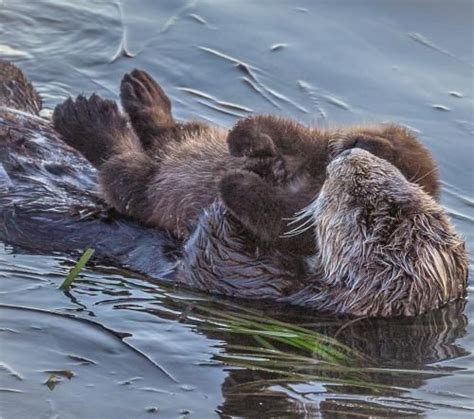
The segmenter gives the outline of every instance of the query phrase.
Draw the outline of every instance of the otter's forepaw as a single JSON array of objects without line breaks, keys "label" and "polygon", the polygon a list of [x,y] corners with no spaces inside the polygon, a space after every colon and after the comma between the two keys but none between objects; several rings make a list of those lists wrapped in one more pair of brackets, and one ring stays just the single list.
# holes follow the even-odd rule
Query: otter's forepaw
[{"label": "otter's forepaw", "polygon": [[136,69],[130,73],[125,75],[122,80],[120,90],[121,101],[123,107],[128,114],[135,130],[140,137],[144,134],[151,130],[157,130],[170,127],[174,125],[174,121],[171,112],[171,104],[170,100],[163,90],[147,72]]},{"label": "otter's forepaw", "polygon": [[128,129],[126,119],[121,115],[115,102],[103,99],[95,93],[88,99],[80,94],[75,101],[71,97],[56,107],[53,114],[53,121],[55,129],[62,137],[65,142],[82,153],[93,165],[98,165],[110,156],[115,146],[114,142],[119,141],[128,135]]},{"label": "otter's forepaw", "polygon": [[230,154],[239,157],[243,156],[252,157],[275,157],[278,153],[275,144],[270,136],[262,132],[255,126],[248,123],[249,119],[245,120],[239,121],[233,129],[229,133],[227,139]]},{"label": "otter's forepaw", "polygon": [[220,198],[224,205],[234,217],[258,239],[264,244],[272,243],[278,236],[281,216],[276,200],[276,196],[271,185],[264,181],[261,177],[254,173],[242,171],[237,171],[227,174],[221,181],[219,187]]},{"label": "otter's forepaw", "polygon": [[255,173],[260,176],[264,180],[275,184],[279,184],[283,183],[287,180],[288,176],[285,160],[281,157],[268,157],[266,158],[255,158],[251,159],[245,167],[245,170]]}]

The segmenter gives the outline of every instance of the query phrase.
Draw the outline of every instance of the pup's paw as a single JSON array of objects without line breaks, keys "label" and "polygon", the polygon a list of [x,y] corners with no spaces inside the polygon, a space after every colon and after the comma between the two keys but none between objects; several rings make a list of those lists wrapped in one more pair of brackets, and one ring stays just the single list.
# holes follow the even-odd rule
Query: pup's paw
[{"label": "pup's paw", "polygon": [[126,120],[120,113],[115,102],[103,99],[95,93],[88,99],[80,94],[75,100],[69,98],[61,104],[56,106],[53,115],[53,123],[56,130],[62,137],[65,142],[82,153],[90,161],[96,165],[107,159],[112,151],[114,146],[113,143],[115,139],[126,135],[128,130]]},{"label": "pup's paw", "polygon": [[235,218],[257,238],[263,243],[269,243],[275,240],[278,234],[278,225],[280,219],[278,205],[275,205],[275,195],[271,186],[255,173],[243,171],[236,171],[230,173],[223,177],[219,185],[219,196],[224,205]]},{"label": "pup's paw", "polygon": [[287,171],[286,164],[285,160],[281,157],[269,157],[265,158],[253,158],[245,165],[245,170],[252,172],[258,175],[263,179],[268,182],[275,184],[281,184],[287,181],[289,175]]},{"label": "pup's paw", "polygon": [[238,122],[229,133],[227,139],[230,154],[238,157],[242,156],[253,157],[275,157],[278,153],[275,145],[271,137],[260,130],[258,126],[254,124],[252,119],[246,119]]},{"label": "pup's paw", "polygon": [[170,100],[164,91],[148,73],[142,70],[135,69],[130,73],[125,75],[121,81],[120,94],[122,105],[129,116],[132,124],[135,130],[140,137],[148,130],[153,129],[167,128],[175,124],[171,112],[171,104]]}]

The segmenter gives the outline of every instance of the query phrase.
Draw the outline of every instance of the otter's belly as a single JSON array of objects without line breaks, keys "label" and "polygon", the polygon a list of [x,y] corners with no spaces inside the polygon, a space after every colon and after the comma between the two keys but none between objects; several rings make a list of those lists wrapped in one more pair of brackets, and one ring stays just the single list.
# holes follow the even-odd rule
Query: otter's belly
[{"label": "otter's belly", "polygon": [[210,206],[218,197],[218,189],[219,183],[223,176],[230,171],[241,169],[245,166],[246,158],[234,157],[229,155],[225,132],[211,127],[210,134],[203,134],[206,138],[196,138],[186,139],[169,147],[160,163],[159,171],[148,189],[149,196],[154,208],[149,221],[149,225],[156,225],[174,232],[179,238],[187,238],[194,229],[202,211]]}]

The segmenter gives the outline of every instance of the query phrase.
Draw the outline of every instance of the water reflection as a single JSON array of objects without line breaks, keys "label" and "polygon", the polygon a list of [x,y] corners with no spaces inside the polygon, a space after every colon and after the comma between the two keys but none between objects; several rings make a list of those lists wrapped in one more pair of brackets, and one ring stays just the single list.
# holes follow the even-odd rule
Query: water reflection
[{"label": "water reflection", "polygon": [[[464,369],[448,366],[430,366],[433,364],[466,356],[470,354],[457,340],[465,335],[468,322],[464,311],[466,302],[455,302],[437,311],[412,319],[367,319],[357,320],[329,318],[295,309],[255,306],[243,302],[238,304],[232,301],[191,294],[185,294],[165,288],[157,295],[156,287],[143,289],[150,297],[132,298],[121,292],[118,298],[110,299],[110,290],[100,288],[100,281],[89,285],[86,289],[108,297],[95,305],[111,305],[116,309],[147,313],[162,319],[177,321],[190,327],[197,333],[205,335],[211,341],[218,341],[219,352],[213,355],[211,364],[223,362],[226,366],[227,375],[222,384],[223,401],[217,410],[224,416],[281,415],[285,412],[293,417],[309,417],[317,413],[330,418],[332,414],[401,416],[422,415],[430,410],[439,408],[435,395],[421,399],[413,396],[411,391],[424,387],[429,380],[454,375]],[[307,365],[300,363],[282,365],[273,372],[271,366],[248,362],[248,368],[242,368],[241,360],[249,357],[236,358],[236,347],[260,347],[261,343],[253,337],[229,332],[224,328],[220,331],[209,327],[217,318],[208,313],[208,309],[225,311],[229,315],[238,316],[250,312],[257,318],[267,316],[324,334],[361,353],[367,358],[361,362],[354,358],[353,365]],[[445,407],[463,410],[463,403],[448,403]],[[295,350],[295,357],[303,354]],[[311,357],[311,352],[304,355]]]}]

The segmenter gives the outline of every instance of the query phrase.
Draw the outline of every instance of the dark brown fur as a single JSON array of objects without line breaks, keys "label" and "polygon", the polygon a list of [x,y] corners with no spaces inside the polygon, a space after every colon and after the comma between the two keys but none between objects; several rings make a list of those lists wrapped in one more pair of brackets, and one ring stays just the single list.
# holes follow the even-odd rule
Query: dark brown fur
[{"label": "dark brown fur", "polygon": [[144,72],[134,71],[122,79],[121,96],[124,108],[128,111],[133,130],[128,126],[126,117],[120,114],[116,105],[93,94],[89,99],[79,96],[75,101],[69,99],[55,109],[53,117],[55,127],[62,135],[66,142],[78,150],[99,169],[99,179],[103,197],[113,207],[123,214],[131,216],[149,225],[168,229],[181,238],[186,238],[194,226],[201,211],[210,205],[218,196],[219,181],[226,173],[253,170],[272,184],[284,181],[286,171],[283,162],[276,158],[251,158],[230,156],[226,142],[227,134],[225,130],[199,122],[177,123],[171,115],[171,104],[161,88]]},{"label": "dark brown fur", "polygon": [[0,60],[0,106],[4,106],[20,110],[34,115],[38,115],[42,106],[41,98],[32,85],[21,70],[10,62],[4,60]]},{"label": "dark brown fur", "polygon": [[88,100],[80,96],[75,103],[70,99],[56,108],[54,115],[55,126],[67,142],[80,151],[100,169],[100,183],[105,200],[120,212],[150,225],[168,229],[183,238],[187,237],[202,210],[207,207],[219,196],[230,212],[261,245],[274,245],[283,250],[306,254],[314,251],[314,241],[311,233],[302,235],[296,240],[281,237],[288,229],[286,219],[307,205],[319,191],[325,179],[325,169],[329,160],[346,148],[363,147],[398,166],[407,178],[417,181],[433,195],[437,194],[437,169],[429,153],[408,130],[394,125],[327,130],[309,128],[290,120],[273,116],[256,116],[239,121],[228,135],[224,130],[197,122],[177,123],[171,113],[171,103],[161,87],[144,71],[135,70],[122,78],[121,97],[124,109],[128,112],[133,130],[128,127],[125,117],[120,114],[115,104],[94,95]]},{"label": "dark brown fur", "polygon": [[343,128],[328,130],[310,129],[287,119],[263,115],[240,120],[228,135],[229,149],[232,155],[253,157],[264,156],[278,156],[284,160],[291,175],[286,183],[278,185],[267,185],[261,180],[248,173],[230,174],[221,181],[221,198],[230,212],[258,237],[265,236],[269,241],[273,240],[279,247],[307,249],[311,249],[312,231],[307,231],[299,237],[299,242],[289,238],[281,238],[279,233],[288,229],[284,220],[308,204],[319,191],[324,181],[328,162],[345,150],[353,148],[363,148],[397,166],[408,180],[417,183],[431,195],[436,198],[439,192],[439,183],[437,167],[429,152],[416,138],[412,133],[403,127],[392,124]]}]

